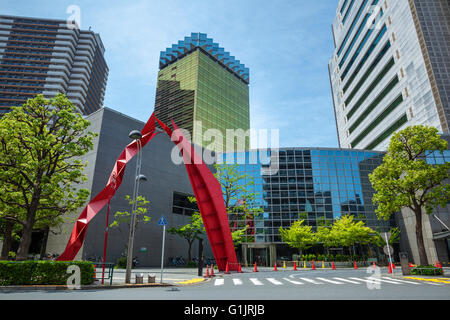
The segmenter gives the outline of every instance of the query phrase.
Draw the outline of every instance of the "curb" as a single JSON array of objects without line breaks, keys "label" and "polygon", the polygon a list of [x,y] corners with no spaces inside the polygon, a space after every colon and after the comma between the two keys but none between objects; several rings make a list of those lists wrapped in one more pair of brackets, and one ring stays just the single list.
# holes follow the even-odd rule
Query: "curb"
[{"label": "curb", "polygon": [[78,289],[70,289],[65,285],[55,285],[51,286],[43,285],[34,285],[12,286],[0,286],[0,291],[25,290],[70,290],[68,291],[75,290],[73,291],[82,290],[105,290],[112,289],[133,288],[137,288],[160,287],[168,287],[173,286],[172,284],[162,283],[156,283],[152,284],[135,284],[113,285],[92,285],[82,286]]}]

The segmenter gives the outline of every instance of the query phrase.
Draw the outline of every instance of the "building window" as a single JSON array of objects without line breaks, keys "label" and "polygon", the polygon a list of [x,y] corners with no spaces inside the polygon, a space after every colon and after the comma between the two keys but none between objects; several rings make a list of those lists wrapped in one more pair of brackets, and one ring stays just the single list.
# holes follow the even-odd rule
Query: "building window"
[{"label": "building window", "polygon": [[189,216],[192,216],[194,212],[198,211],[198,207],[196,203],[197,202],[191,202],[188,197],[194,197],[194,196],[176,192],[174,192],[173,195],[173,206],[172,213],[177,214]]}]

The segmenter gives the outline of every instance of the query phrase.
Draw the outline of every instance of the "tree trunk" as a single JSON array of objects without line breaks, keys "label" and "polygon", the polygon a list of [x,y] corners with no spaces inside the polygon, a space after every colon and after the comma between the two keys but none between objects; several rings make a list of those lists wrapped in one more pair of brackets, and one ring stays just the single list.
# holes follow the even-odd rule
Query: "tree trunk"
[{"label": "tree trunk", "polygon": [[193,242],[193,239],[192,241],[188,241],[189,246],[188,251],[188,261],[186,262],[190,262],[192,260],[191,257],[191,250]]},{"label": "tree trunk", "polygon": [[5,224],[3,235],[3,244],[1,253],[0,260],[8,260],[10,249],[11,251],[12,239],[12,233],[14,225],[14,222],[8,221],[6,221]]},{"label": "tree trunk", "polygon": [[428,260],[425,248],[423,236],[422,215],[422,208],[416,206],[414,211],[416,219],[416,241],[418,249],[419,257],[419,261],[420,265],[428,265]]},{"label": "tree trunk", "polygon": [[45,258],[46,254],[46,250],[48,238],[49,232],[49,227],[46,227],[44,231],[44,234],[41,246],[40,259],[41,260]]},{"label": "tree trunk", "polygon": [[[17,253],[16,260],[19,261],[25,260],[28,258],[28,254],[32,239],[32,234],[35,221],[36,210],[31,209],[28,213],[26,224],[24,226],[22,230],[22,234],[19,246]],[[37,205],[36,203],[36,207],[37,209]]]}]

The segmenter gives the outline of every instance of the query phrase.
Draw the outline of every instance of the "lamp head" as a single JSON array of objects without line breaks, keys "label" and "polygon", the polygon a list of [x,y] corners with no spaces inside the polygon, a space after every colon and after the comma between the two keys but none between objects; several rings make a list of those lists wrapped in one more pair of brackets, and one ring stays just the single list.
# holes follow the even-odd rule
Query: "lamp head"
[{"label": "lamp head", "polygon": [[137,179],[135,180],[144,181],[144,182],[147,181],[147,177],[145,175],[141,174],[135,178]]},{"label": "lamp head", "polygon": [[137,130],[134,130],[129,133],[129,137],[134,140],[138,140],[142,138],[142,136],[141,132]]}]

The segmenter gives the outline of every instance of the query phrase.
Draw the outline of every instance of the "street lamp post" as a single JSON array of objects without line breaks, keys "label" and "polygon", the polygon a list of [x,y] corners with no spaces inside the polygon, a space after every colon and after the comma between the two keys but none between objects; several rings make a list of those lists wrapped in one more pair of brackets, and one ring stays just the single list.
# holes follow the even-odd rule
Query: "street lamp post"
[{"label": "street lamp post", "polygon": [[136,140],[137,146],[137,157],[135,179],[134,183],[132,208],[130,228],[129,235],[127,253],[127,258],[126,275],[125,282],[129,284],[131,281],[131,274],[133,255],[133,248],[135,232],[136,224],[136,220],[137,198],[139,190],[139,181],[145,181],[148,179],[140,173],[141,168],[142,154],[142,149],[141,140],[142,136],[140,132],[134,129],[129,135],[130,138]]}]

